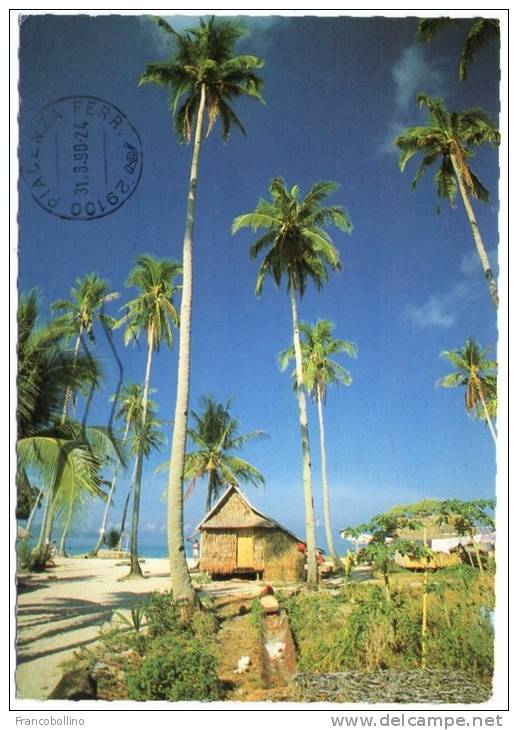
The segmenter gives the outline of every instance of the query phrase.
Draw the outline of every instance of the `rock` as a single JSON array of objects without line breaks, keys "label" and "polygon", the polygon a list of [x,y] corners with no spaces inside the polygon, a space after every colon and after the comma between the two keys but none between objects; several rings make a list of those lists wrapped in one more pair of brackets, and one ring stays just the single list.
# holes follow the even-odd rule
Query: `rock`
[{"label": "rock", "polygon": [[271,614],[278,613],[280,609],[279,604],[277,600],[273,595],[267,595],[260,598],[260,603],[265,614]]},{"label": "rock", "polygon": [[93,700],[97,699],[97,682],[86,669],[74,669],[65,673],[47,699],[78,700]]},{"label": "rock", "polygon": [[241,674],[247,671],[251,663],[250,657],[248,656],[241,656],[237,664],[237,667],[234,673]]}]

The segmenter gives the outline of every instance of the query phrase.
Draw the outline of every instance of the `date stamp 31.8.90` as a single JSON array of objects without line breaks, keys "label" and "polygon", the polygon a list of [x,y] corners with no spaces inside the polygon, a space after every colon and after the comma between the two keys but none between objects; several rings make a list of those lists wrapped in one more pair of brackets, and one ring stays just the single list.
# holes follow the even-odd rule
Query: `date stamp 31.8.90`
[{"label": "date stamp 31.8.90", "polygon": [[22,138],[21,153],[22,174],[36,203],[52,214],[65,219],[88,220],[109,215],[121,207],[136,190],[142,173],[142,147],[139,134],[123,113],[111,103],[92,96],[75,96],[56,100],[43,109],[34,121],[27,137]]}]

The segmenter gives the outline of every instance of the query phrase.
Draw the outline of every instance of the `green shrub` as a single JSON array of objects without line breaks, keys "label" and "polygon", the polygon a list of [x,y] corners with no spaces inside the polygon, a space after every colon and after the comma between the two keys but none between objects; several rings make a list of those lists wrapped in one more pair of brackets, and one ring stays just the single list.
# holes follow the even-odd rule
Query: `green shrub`
[{"label": "green shrub", "polygon": [[148,645],[144,659],[138,668],[129,672],[127,678],[129,698],[142,701],[151,700],[166,700],[170,701],[193,700],[211,701],[219,699],[220,693],[217,671],[217,659],[213,649],[199,638],[174,635],[160,636]]},{"label": "green shrub", "polygon": [[40,551],[30,546],[26,540],[24,540],[19,542],[17,546],[18,560],[19,567],[30,572],[44,572],[47,562],[51,559],[52,553],[52,547],[50,544],[43,546]]},{"label": "green shrub", "polygon": [[117,529],[113,528],[108,531],[108,533],[104,535],[103,539],[103,543],[110,549],[114,550],[118,548],[120,537],[120,533]]},{"label": "green shrub", "polygon": [[210,611],[202,610],[188,603],[175,600],[171,592],[160,593],[156,592],[151,594],[143,606],[143,611],[147,619],[148,634],[150,638],[171,634],[180,636],[184,635],[213,641],[217,628],[216,619]]}]

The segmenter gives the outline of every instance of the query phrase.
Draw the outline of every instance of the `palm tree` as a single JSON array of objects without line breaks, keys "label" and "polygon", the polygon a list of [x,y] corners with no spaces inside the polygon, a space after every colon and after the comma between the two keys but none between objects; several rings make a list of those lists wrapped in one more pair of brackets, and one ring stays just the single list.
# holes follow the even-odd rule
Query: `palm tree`
[{"label": "palm tree", "polygon": [[[144,435],[147,428],[147,414],[149,406],[150,378],[153,352],[158,352],[163,341],[171,348],[173,344],[173,334],[172,325],[178,326],[178,315],[172,300],[176,289],[172,280],[181,273],[181,265],[168,259],[158,260],[148,255],[142,255],[136,258],[136,265],[128,277],[127,286],[135,286],[139,292],[138,296],[126,304],[127,313],[115,326],[126,324],[125,344],[136,343],[142,331],[146,332],[147,346],[147,358],[142,397],[141,433]],[[131,567],[129,576],[143,577],[138,558],[138,546],[137,542],[141,484],[143,450],[138,454],[133,491],[133,507],[130,557]]]},{"label": "palm tree", "polygon": [[[130,429],[135,431],[137,424],[142,422],[143,402],[143,392],[141,384],[129,382],[121,388],[119,396],[120,402],[116,417],[122,419],[125,425],[122,440],[122,446],[126,445]],[[108,496],[103,514],[99,535],[95,548],[92,550],[91,555],[96,557],[102,544],[106,530],[106,526],[110,507],[112,503],[115,487],[119,474],[120,467],[122,466],[121,459],[118,459],[111,482]],[[152,401],[148,400],[148,409],[156,409],[155,405]],[[127,496],[126,505],[131,493],[131,488]]]},{"label": "palm tree", "polygon": [[169,104],[178,138],[188,144],[195,126],[193,152],[190,173],[183,247],[183,278],[179,343],[177,389],[168,488],[168,540],[172,586],[175,597],[193,602],[196,597],[190,579],[185,555],[183,529],[183,479],[189,403],[190,349],[192,306],[192,248],[200,147],[206,119],[205,136],[209,135],[218,118],[222,121],[222,139],[227,140],[233,125],[244,132],[244,128],[230,103],[241,95],[261,99],[262,82],[255,72],[264,64],[259,58],[251,55],[233,56],[234,45],[246,32],[232,21],[211,19],[207,22],[201,20],[198,27],[178,34],[164,19],[158,18],[156,22],[174,44],[174,53],[169,61],[148,64],[138,84],[153,83],[165,87],[169,93]]},{"label": "palm tree", "polygon": [[[95,273],[89,273],[85,277],[76,279],[76,288],[72,288],[70,292],[71,298],[59,300],[52,304],[51,309],[52,313],[64,312],[57,322],[69,326],[71,334],[76,334],[76,340],[74,350],[74,362],[78,360],[79,350],[83,337],[85,333],[91,341],[95,341],[93,325],[96,318],[102,319],[106,322],[111,321],[102,314],[103,305],[119,296],[117,292],[109,292],[109,284]],[[69,402],[72,395],[72,388],[68,388],[66,392],[63,407],[62,420],[63,424],[67,416]]]},{"label": "palm tree", "polygon": [[[219,403],[211,396],[204,396],[200,399],[203,410],[200,415],[191,409],[191,416],[195,425],[188,429],[188,436],[197,449],[186,454],[184,479],[190,483],[185,493],[185,499],[192,493],[198,479],[207,477],[206,513],[210,510],[214,501],[228,484],[238,486],[240,482],[247,482],[256,487],[264,484],[264,477],[254,466],[232,453],[251,441],[267,435],[260,430],[238,435],[239,422],[230,415],[231,398],[224,403]],[[158,467],[157,472],[169,467],[168,461]]]},{"label": "palm tree", "polygon": [[[327,475],[327,465],[323,411],[323,405],[326,400],[328,385],[349,385],[352,381],[350,373],[330,357],[346,353],[349,357],[356,357],[357,353],[356,345],[348,341],[333,338],[334,324],[328,320],[318,320],[314,326],[304,322],[300,323],[304,384],[310,397],[316,401],[318,410],[322,472],[324,519],[328,550],[337,569],[343,568],[334,544],[331,521],[329,491]],[[294,348],[290,347],[281,353],[279,357],[280,369],[285,370],[289,363],[295,356]],[[296,386],[296,372],[294,378]]]},{"label": "palm tree", "polygon": [[497,362],[486,358],[490,348],[482,348],[473,338],[467,338],[463,348],[449,351],[443,351],[440,356],[447,360],[456,368],[454,372],[440,379],[438,384],[445,388],[458,387],[465,387],[465,404],[466,412],[474,415],[478,418],[483,417],[488,427],[496,445],[497,438],[491,415],[496,415],[496,398]]},{"label": "palm tree", "polygon": [[[79,355],[76,357],[65,348],[68,331],[67,327],[55,320],[40,325],[40,304],[38,291],[33,289],[21,296],[18,314],[18,367],[17,382],[18,398],[17,409],[18,443],[43,435],[46,441],[40,443],[40,448],[45,444],[47,449],[53,449],[54,453],[49,458],[49,463],[56,463],[60,442],[67,439],[58,426],[61,416],[64,397],[68,389],[75,390],[85,386],[94,387],[99,381],[99,368],[96,360]],[[26,506],[30,510],[26,530],[30,531],[36,512],[42,501],[49,477],[48,471],[36,495],[34,494],[25,468],[19,460],[16,480],[19,491],[29,495],[30,499]],[[37,462],[41,465],[43,459],[37,458]],[[53,446],[48,445],[53,439]]]},{"label": "palm tree", "polygon": [[253,260],[262,252],[267,251],[259,268],[256,284],[256,294],[260,296],[266,275],[271,275],[277,288],[285,276],[291,303],[293,326],[293,344],[295,356],[300,428],[301,432],[307,551],[308,555],[308,585],[314,589],[317,585],[316,546],[309,435],[304,385],[302,354],[300,340],[297,295],[303,296],[309,277],[319,290],[328,279],[328,269],[335,271],[340,269],[339,254],[324,227],[332,225],[346,232],[353,230],[349,218],[341,206],[322,206],[323,201],[338,188],[334,182],[317,182],[303,199],[299,201],[299,187],[294,185],[290,190],[282,178],[278,177],[272,180],[269,187],[271,201],[260,199],[254,212],[235,217],[232,227],[232,234],[245,227],[249,227],[254,231],[266,229],[265,233],[251,246],[250,253]]},{"label": "palm tree", "polygon": [[[499,40],[500,34],[499,20],[489,18],[477,17],[473,21],[464,40],[459,63],[459,80],[467,80],[468,68],[471,64],[475,53],[495,39]],[[417,35],[419,41],[427,43],[441,30],[445,27],[451,24],[462,22],[464,19],[457,19],[446,17],[436,17],[434,18],[425,18],[419,20]]]},{"label": "palm tree", "polygon": [[396,139],[395,143],[402,151],[399,161],[399,169],[403,172],[409,160],[418,153],[423,156],[411,186],[412,191],[428,167],[438,162],[439,167],[435,175],[435,183],[439,199],[442,197],[447,198],[453,207],[458,187],[460,192],[494,307],[498,310],[498,297],[497,286],[469,197],[488,203],[489,194],[466,161],[474,154],[473,149],[487,142],[496,147],[500,141],[499,131],[491,122],[483,110],[475,108],[471,108],[458,112],[448,112],[442,100],[420,94],[417,98],[418,108],[426,107],[430,113],[427,122],[424,126],[410,127]]}]

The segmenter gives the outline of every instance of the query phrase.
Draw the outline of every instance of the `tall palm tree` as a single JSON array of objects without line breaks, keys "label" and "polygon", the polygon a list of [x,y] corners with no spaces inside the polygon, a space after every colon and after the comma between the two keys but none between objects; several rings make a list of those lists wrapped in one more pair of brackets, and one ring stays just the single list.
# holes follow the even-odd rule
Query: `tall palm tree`
[{"label": "tall palm tree", "polygon": [[[498,40],[500,36],[499,20],[481,17],[477,17],[473,21],[464,40],[461,52],[459,64],[459,76],[460,80],[466,80],[468,75],[468,68],[471,64],[476,53],[483,47],[487,45],[493,40]],[[419,20],[417,34],[418,40],[427,43],[434,38],[437,33],[445,27],[452,24],[463,22],[464,19],[445,17],[436,17],[434,18],[424,18]]]},{"label": "tall palm tree", "polygon": [[201,20],[198,27],[178,33],[161,17],[155,21],[173,43],[174,51],[169,61],[148,64],[138,84],[152,83],[165,87],[169,93],[169,105],[177,135],[182,142],[189,143],[194,126],[194,140],[189,182],[186,219],[183,244],[183,280],[180,325],[177,388],[168,489],[168,542],[173,592],[176,598],[195,601],[195,594],[190,579],[185,555],[183,529],[183,479],[189,405],[190,354],[192,307],[192,250],[200,147],[205,126],[205,136],[209,135],[219,117],[221,121],[223,140],[227,139],[233,125],[244,132],[244,128],[230,103],[242,95],[261,100],[262,81],[255,73],[264,63],[253,55],[233,55],[234,46],[246,31],[233,22],[213,18],[207,22]]},{"label": "tall palm tree", "polygon": [[417,98],[418,108],[428,108],[429,116],[426,125],[408,128],[394,142],[402,151],[399,161],[400,170],[404,171],[407,164],[414,155],[420,154],[422,158],[411,186],[412,191],[429,166],[440,163],[434,178],[439,199],[444,196],[453,207],[458,189],[462,198],[478,254],[494,307],[498,310],[498,296],[497,285],[494,277],[470,200],[472,198],[485,202],[489,201],[489,193],[472,170],[467,161],[474,155],[473,148],[488,143],[496,147],[500,141],[500,134],[482,109],[471,108],[458,112],[448,112],[442,100],[421,94]]},{"label": "tall palm tree", "polygon": [[[147,413],[149,406],[150,380],[153,353],[159,351],[161,343],[165,342],[170,349],[173,345],[173,326],[178,326],[178,315],[173,303],[173,296],[177,289],[172,282],[181,272],[181,265],[169,259],[158,260],[146,254],[136,257],[136,265],[128,277],[127,285],[137,288],[139,295],[126,304],[127,314],[117,322],[116,327],[126,324],[125,344],[136,343],[141,333],[145,331],[147,343],[147,356],[142,398],[141,431],[143,435],[147,428]],[[140,504],[142,461],[145,454],[142,449],[138,454],[133,489],[133,503],[130,560],[131,565],[130,576],[143,577],[138,558],[138,527]]]},{"label": "tall palm tree", "polygon": [[[230,415],[231,398],[224,403],[219,403],[211,396],[204,396],[200,399],[203,410],[200,414],[191,409],[191,415],[194,425],[188,429],[188,435],[196,450],[186,453],[184,479],[190,483],[185,493],[185,499],[191,494],[200,478],[207,478],[206,513],[211,509],[213,502],[228,484],[238,486],[240,482],[250,483],[254,486],[264,485],[264,477],[254,466],[234,454],[250,441],[267,436],[260,430],[238,435],[239,421]],[[157,471],[169,468],[169,462],[164,462]]]},{"label": "tall palm tree", "polygon": [[[108,283],[95,273],[90,273],[76,280],[76,286],[70,290],[70,299],[64,299],[54,302],[50,308],[53,313],[63,312],[57,322],[69,326],[71,334],[76,336],[74,351],[74,362],[77,362],[83,335],[87,336],[93,342],[95,341],[94,326],[94,320],[103,318],[106,323],[110,320],[102,313],[103,305],[119,296],[117,292],[110,292]],[[62,420],[63,424],[67,416],[69,403],[73,392],[72,388],[68,388],[66,392],[63,407]]]},{"label": "tall palm tree", "polygon": [[[300,326],[304,384],[309,395],[317,404],[319,422],[324,518],[328,550],[337,569],[343,568],[335,547],[332,530],[326,454],[323,409],[329,385],[349,385],[352,381],[351,374],[331,357],[337,355],[346,354],[351,357],[357,357],[357,346],[348,341],[333,338],[334,324],[328,320],[318,320],[316,324],[311,325],[301,321]],[[279,358],[279,363],[282,370],[286,369],[289,363],[296,356],[293,346],[280,353]],[[296,385],[296,372],[294,378]]]},{"label": "tall palm tree", "polygon": [[[124,428],[122,440],[122,445],[124,448],[131,428],[134,432],[138,423],[142,423],[143,403],[143,390],[141,385],[133,382],[129,382],[122,386],[119,395],[119,407],[115,416],[124,422]],[[92,557],[97,555],[104,539],[110,506],[111,506],[116,485],[122,463],[121,459],[118,459],[110,485],[110,489],[103,514],[98,540],[91,553]],[[155,404],[148,399],[148,409],[156,410]],[[131,492],[130,488],[127,497],[128,501]]]},{"label": "tall palm tree", "polygon": [[265,277],[269,274],[277,287],[285,277],[290,296],[293,325],[293,343],[295,358],[302,450],[307,552],[308,550],[308,585],[312,588],[317,587],[317,575],[315,529],[309,435],[304,387],[303,365],[300,339],[297,295],[303,296],[309,277],[319,290],[328,279],[328,269],[335,271],[340,269],[339,255],[330,237],[324,229],[332,225],[348,233],[353,229],[348,216],[341,206],[322,206],[323,201],[338,188],[334,182],[317,182],[303,199],[299,200],[299,189],[296,185],[289,189],[282,178],[278,177],[272,180],[269,187],[271,201],[260,199],[254,212],[235,217],[232,227],[232,234],[247,226],[253,230],[266,229],[265,233],[251,246],[250,253],[253,260],[262,252],[265,254],[259,268],[256,284],[256,295],[261,294]]},{"label": "tall palm tree", "polygon": [[483,348],[472,338],[467,338],[463,348],[449,351],[443,351],[440,356],[449,361],[456,368],[454,372],[440,379],[438,384],[445,388],[458,387],[465,387],[465,411],[485,420],[496,446],[497,435],[491,417],[496,414],[496,399],[497,365],[496,361],[486,358],[490,348]]}]

